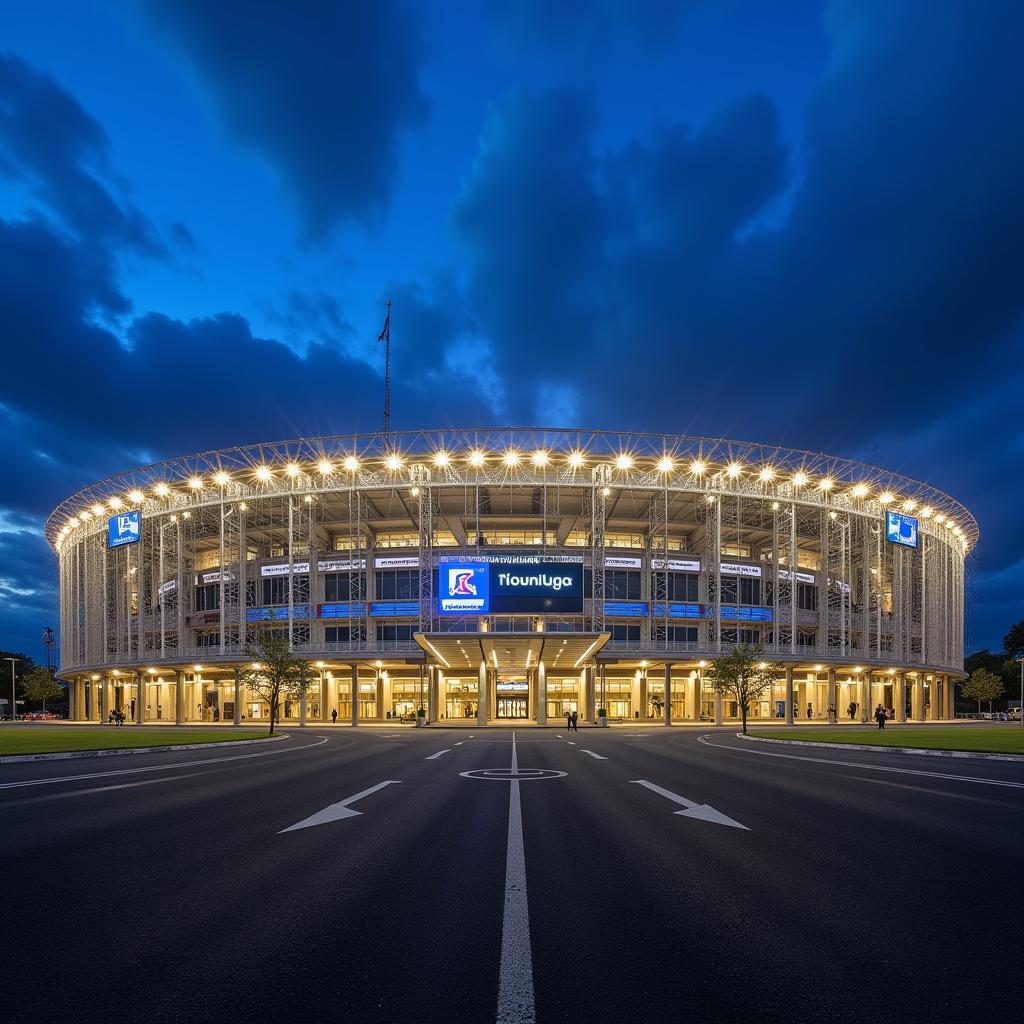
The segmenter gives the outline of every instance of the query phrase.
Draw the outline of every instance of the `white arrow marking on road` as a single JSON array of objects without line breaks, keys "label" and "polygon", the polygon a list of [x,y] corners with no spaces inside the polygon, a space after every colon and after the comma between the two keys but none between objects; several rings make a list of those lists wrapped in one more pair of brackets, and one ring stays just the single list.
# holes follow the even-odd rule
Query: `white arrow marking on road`
[{"label": "white arrow marking on road", "polygon": [[609,758],[604,756],[585,748],[581,748],[581,752],[586,753],[593,758],[605,760]]},{"label": "white arrow marking on road", "polygon": [[398,784],[401,780],[387,780],[354,795],[342,801],[333,804],[289,827],[280,831],[279,834],[327,823],[358,815],[362,813],[351,809],[349,805],[358,801],[392,784]]},{"label": "white arrow marking on road", "polygon": [[449,753],[451,748],[448,748],[428,756],[424,759],[431,760],[436,759],[444,754]]},{"label": "white arrow marking on road", "polygon": [[634,783],[638,784],[676,803],[683,805],[684,810],[673,812],[676,814],[742,829],[749,831],[748,827],[732,819],[706,804],[700,804],[678,795],[646,780],[630,780]]}]

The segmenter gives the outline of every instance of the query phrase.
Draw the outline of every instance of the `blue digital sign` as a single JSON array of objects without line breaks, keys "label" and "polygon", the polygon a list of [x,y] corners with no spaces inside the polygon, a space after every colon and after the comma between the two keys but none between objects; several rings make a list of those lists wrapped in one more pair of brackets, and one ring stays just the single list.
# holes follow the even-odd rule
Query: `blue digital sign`
[{"label": "blue digital sign", "polygon": [[318,617],[323,619],[344,618],[360,617],[363,613],[364,605],[361,603],[326,603],[318,606]]},{"label": "blue digital sign", "polygon": [[583,609],[583,561],[572,562],[507,558],[490,562],[454,560],[439,563],[437,577],[438,611],[442,614],[466,615],[496,613],[526,614],[547,613],[581,613]]},{"label": "blue digital sign", "polygon": [[[745,606],[726,606],[722,605],[720,611],[721,620],[769,622],[773,622],[773,609],[769,607]],[[705,610],[705,617],[714,618],[713,612],[710,608]]]},{"label": "blue digital sign", "polygon": [[[246,622],[273,621],[287,621],[289,617],[289,610],[287,606],[276,607],[248,608],[246,614]],[[307,604],[293,606],[292,613],[292,619],[309,619],[311,615],[311,606]]]},{"label": "blue digital sign", "polygon": [[619,617],[645,617],[648,613],[648,606],[646,602],[628,602],[614,601],[610,602],[606,601],[604,607],[606,616]]},{"label": "blue digital sign", "polygon": [[888,541],[901,545],[914,548],[918,548],[918,537],[919,523],[918,519],[898,513],[889,511],[886,515],[886,537]]},{"label": "blue digital sign", "polygon": [[[669,603],[667,607],[667,618],[699,619],[703,617],[704,611],[704,606],[696,603]],[[665,604],[657,603],[652,606],[652,616],[657,617],[666,617]]]},{"label": "blue digital sign", "polygon": [[419,602],[370,602],[370,617],[414,617],[419,615]]},{"label": "blue digital sign", "polygon": [[134,510],[111,516],[108,522],[108,547],[113,548],[140,541],[141,519],[140,511]]}]

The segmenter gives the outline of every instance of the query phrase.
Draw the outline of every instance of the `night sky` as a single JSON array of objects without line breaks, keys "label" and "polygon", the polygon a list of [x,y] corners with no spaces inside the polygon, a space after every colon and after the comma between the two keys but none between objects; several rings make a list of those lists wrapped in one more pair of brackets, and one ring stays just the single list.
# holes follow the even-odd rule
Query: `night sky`
[{"label": "night sky", "polygon": [[294,436],[380,429],[383,301],[393,303],[393,428],[526,424],[695,433],[774,443],[856,458],[926,481],[960,499],[979,519],[982,541],[969,560],[968,649],[999,646],[1008,625],[1024,617],[1024,368],[1021,361],[1024,312],[1024,6],[1014,0],[841,0],[833,3],[720,0],[457,0],[435,4],[173,0],[9,0],[0,16],[0,459],[0,646],[42,656],[41,629],[56,623],[55,561],[40,534],[46,514],[73,490],[113,472],[191,451]]}]

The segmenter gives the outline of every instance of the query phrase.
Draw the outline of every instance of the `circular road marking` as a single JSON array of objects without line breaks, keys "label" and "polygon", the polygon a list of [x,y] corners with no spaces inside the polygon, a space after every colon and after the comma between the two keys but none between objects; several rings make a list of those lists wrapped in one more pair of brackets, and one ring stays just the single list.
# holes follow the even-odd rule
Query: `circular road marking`
[{"label": "circular road marking", "polygon": [[565,777],[568,772],[552,770],[532,769],[519,769],[515,771],[509,768],[496,768],[465,771],[458,773],[464,778],[491,781],[527,781],[551,779]]}]

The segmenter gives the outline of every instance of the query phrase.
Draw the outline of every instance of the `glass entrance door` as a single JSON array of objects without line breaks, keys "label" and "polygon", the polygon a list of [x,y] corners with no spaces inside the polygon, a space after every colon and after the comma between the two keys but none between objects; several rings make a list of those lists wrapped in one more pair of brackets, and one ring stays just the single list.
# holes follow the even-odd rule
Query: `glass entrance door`
[{"label": "glass entrance door", "polygon": [[526,719],[528,715],[528,697],[516,697],[498,696],[497,701],[497,719]]}]

